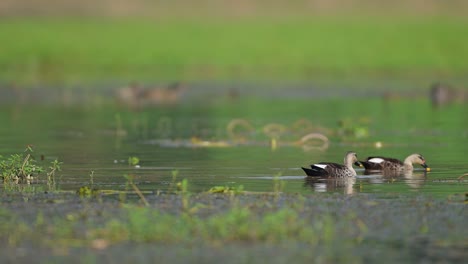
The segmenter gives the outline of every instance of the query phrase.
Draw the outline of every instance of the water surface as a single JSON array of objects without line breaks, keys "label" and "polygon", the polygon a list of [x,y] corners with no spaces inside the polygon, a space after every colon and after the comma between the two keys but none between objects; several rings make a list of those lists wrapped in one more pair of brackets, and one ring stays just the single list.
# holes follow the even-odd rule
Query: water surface
[{"label": "water surface", "polygon": [[[195,192],[207,191],[214,186],[244,187],[244,190],[266,192],[280,189],[284,192],[399,193],[427,193],[435,195],[448,195],[467,192],[468,177],[460,177],[468,171],[466,157],[468,146],[468,111],[465,104],[453,104],[434,110],[425,96],[411,98],[397,97],[384,98],[375,93],[365,98],[363,90],[358,96],[338,92],[308,93],[308,89],[283,90],[284,97],[278,93],[253,92],[248,96],[239,96],[208,89],[184,98],[178,104],[152,107],[136,110],[114,103],[110,98],[82,100],[80,104],[65,105],[61,103],[13,104],[3,101],[0,114],[0,155],[6,156],[23,151],[27,144],[34,144],[37,157],[44,155],[46,163],[57,158],[64,163],[59,180],[59,189],[73,190],[90,183],[91,175],[95,187],[101,189],[122,190],[126,188],[125,174],[133,175],[140,190],[153,192],[170,190],[175,182],[185,179],[189,180],[189,190]],[[350,150],[356,151],[361,159],[375,154],[403,159],[411,153],[421,153],[433,171],[426,173],[418,166],[411,177],[388,178],[377,175],[366,175],[357,167],[358,178],[345,181],[309,181],[299,167],[322,161],[342,162],[344,154]],[[310,132],[323,134],[330,140],[324,149],[313,148],[307,151],[297,141]],[[130,156],[137,156],[140,160],[139,167],[129,166],[127,161]],[[232,120],[243,120],[233,127]],[[323,144],[319,139],[314,146]],[[269,124],[270,132],[265,130]]]}]

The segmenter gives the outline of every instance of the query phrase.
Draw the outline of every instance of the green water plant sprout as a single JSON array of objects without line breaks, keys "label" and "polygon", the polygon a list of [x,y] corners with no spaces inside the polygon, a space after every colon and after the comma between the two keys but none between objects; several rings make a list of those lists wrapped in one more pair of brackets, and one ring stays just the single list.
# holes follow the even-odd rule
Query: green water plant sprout
[{"label": "green water plant sprout", "polygon": [[94,170],[91,170],[89,176],[90,178],[89,185],[85,185],[80,187],[76,192],[79,196],[84,197],[90,197],[99,193],[99,190],[95,189],[94,186]]},{"label": "green water plant sprout", "polygon": [[281,174],[283,173],[279,172],[273,177],[273,190],[274,196],[278,199],[280,195],[283,191],[285,186],[285,182],[279,178],[283,175]]},{"label": "green water plant sprout", "polygon": [[128,158],[128,162],[129,166],[135,166],[139,165],[139,158],[135,156],[132,156]]},{"label": "green water plant sprout", "polygon": [[172,178],[171,184],[170,184],[168,192],[173,192],[175,188],[177,188],[178,183],[176,182],[178,174],[179,174],[179,170],[175,169],[174,168],[171,172]]},{"label": "green water plant sprout", "polygon": [[51,162],[51,164],[47,173],[47,184],[50,191],[55,191],[56,189],[56,181],[55,176],[56,172],[61,171],[61,166],[62,162],[59,162],[56,158],[55,160]]}]

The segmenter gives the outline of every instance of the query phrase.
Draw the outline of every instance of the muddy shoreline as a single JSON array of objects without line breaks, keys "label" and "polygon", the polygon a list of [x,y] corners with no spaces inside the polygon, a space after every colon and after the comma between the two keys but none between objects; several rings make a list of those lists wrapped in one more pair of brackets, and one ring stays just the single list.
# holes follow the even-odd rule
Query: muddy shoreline
[{"label": "muddy shoreline", "polygon": [[[466,251],[468,234],[465,227],[468,214],[463,195],[453,196],[443,199],[434,199],[427,195],[405,196],[396,194],[366,195],[313,194],[307,195],[270,193],[249,195],[209,194],[176,194],[144,195],[150,205],[144,208],[136,195],[127,195],[124,203],[119,195],[101,195],[85,199],[73,193],[40,194],[36,195],[3,193],[0,198],[2,223],[0,262],[5,263],[21,261],[88,263],[125,263],[136,260],[142,263],[167,262],[184,263],[189,262],[217,263],[220,259],[228,263],[282,263],[293,260],[302,262],[309,261],[344,263],[359,263],[371,261],[438,262],[450,263],[461,262],[468,257]],[[136,230],[122,227],[139,225],[147,235],[131,235],[117,239],[119,232]],[[120,223],[120,229],[115,229],[116,234],[110,234],[109,223]],[[180,225],[189,225],[189,233],[178,234]],[[155,232],[150,225],[155,225],[167,230]],[[218,221],[216,225],[209,225],[201,232],[204,223]],[[168,224],[167,216],[175,225]],[[246,219],[241,218],[243,214],[247,214]],[[301,234],[302,230],[311,234]]]}]

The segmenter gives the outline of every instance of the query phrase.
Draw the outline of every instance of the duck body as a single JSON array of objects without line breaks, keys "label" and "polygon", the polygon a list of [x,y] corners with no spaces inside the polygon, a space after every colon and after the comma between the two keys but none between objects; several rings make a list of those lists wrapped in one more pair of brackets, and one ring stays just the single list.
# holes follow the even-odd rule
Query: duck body
[{"label": "duck body", "polygon": [[143,92],[141,96],[142,102],[145,105],[151,106],[156,105],[174,105],[179,101],[181,96],[185,89],[185,86],[179,83],[175,83],[165,87],[155,87],[147,89]]},{"label": "duck body", "polygon": [[411,171],[414,169],[413,164],[420,164],[424,169],[428,168],[425,160],[423,156],[419,154],[410,154],[404,161],[398,160],[400,159],[378,156],[369,157],[364,161],[359,162],[364,166],[366,173],[373,172],[398,172]]},{"label": "duck body", "polygon": [[364,166],[365,170],[372,171],[381,171],[386,169],[391,170],[397,170],[401,168],[404,165],[403,162],[397,159],[393,158],[383,157],[379,156],[375,156],[373,157],[368,157],[366,161],[360,161],[363,166]]},{"label": "duck body", "polygon": [[335,163],[327,162],[319,162],[321,163],[314,164],[309,167],[311,168],[306,168],[302,167],[307,176],[320,177],[335,177],[337,178],[352,177],[356,176],[356,173],[354,169],[350,169],[343,165]]},{"label": "duck body", "polygon": [[175,83],[168,86],[158,87],[145,88],[137,83],[133,82],[128,87],[124,87],[117,90],[115,95],[118,103],[121,105],[127,106],[132,109],[140,109],[144,107],[148,107],[160,105],[173,105],[177,103],[185,90],[185,85],[179,83]]},{"label": "duck body", "polygon": [[353,163],[358,163],[356,153],[352,152],[348,152],[345,157],[344,161],[344,165],[336,163],[330,162],[321,162],[314,164],[310,165],[310,168],[306,168],[302,167],[307,176],[315,177],[332,178],[339,178],[354,177],[356,176],[356,172],[353,167]]},{"label": "duck body", "polygon": [[448,105],[454,103],[465,103],[468,98],[468,95],[465,89],[458,89],[446,84],[436,83],[431,86],[430,95],[430,99],[432,103],[433,108],[436,108]]}]

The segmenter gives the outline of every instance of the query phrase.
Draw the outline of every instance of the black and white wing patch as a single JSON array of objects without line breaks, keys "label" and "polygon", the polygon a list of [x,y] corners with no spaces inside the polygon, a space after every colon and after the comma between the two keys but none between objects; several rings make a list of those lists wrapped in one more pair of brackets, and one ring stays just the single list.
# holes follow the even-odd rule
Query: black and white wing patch
[{"label": "black and white wing patch", "polygon": [[320,163],[316,164],[312,164],[310,168],[306,168],[302,167],[302,168],[306,174],[306,175],[311,176],[327,176],[328,174],[327,167],[330,165],[323,163]]}]

